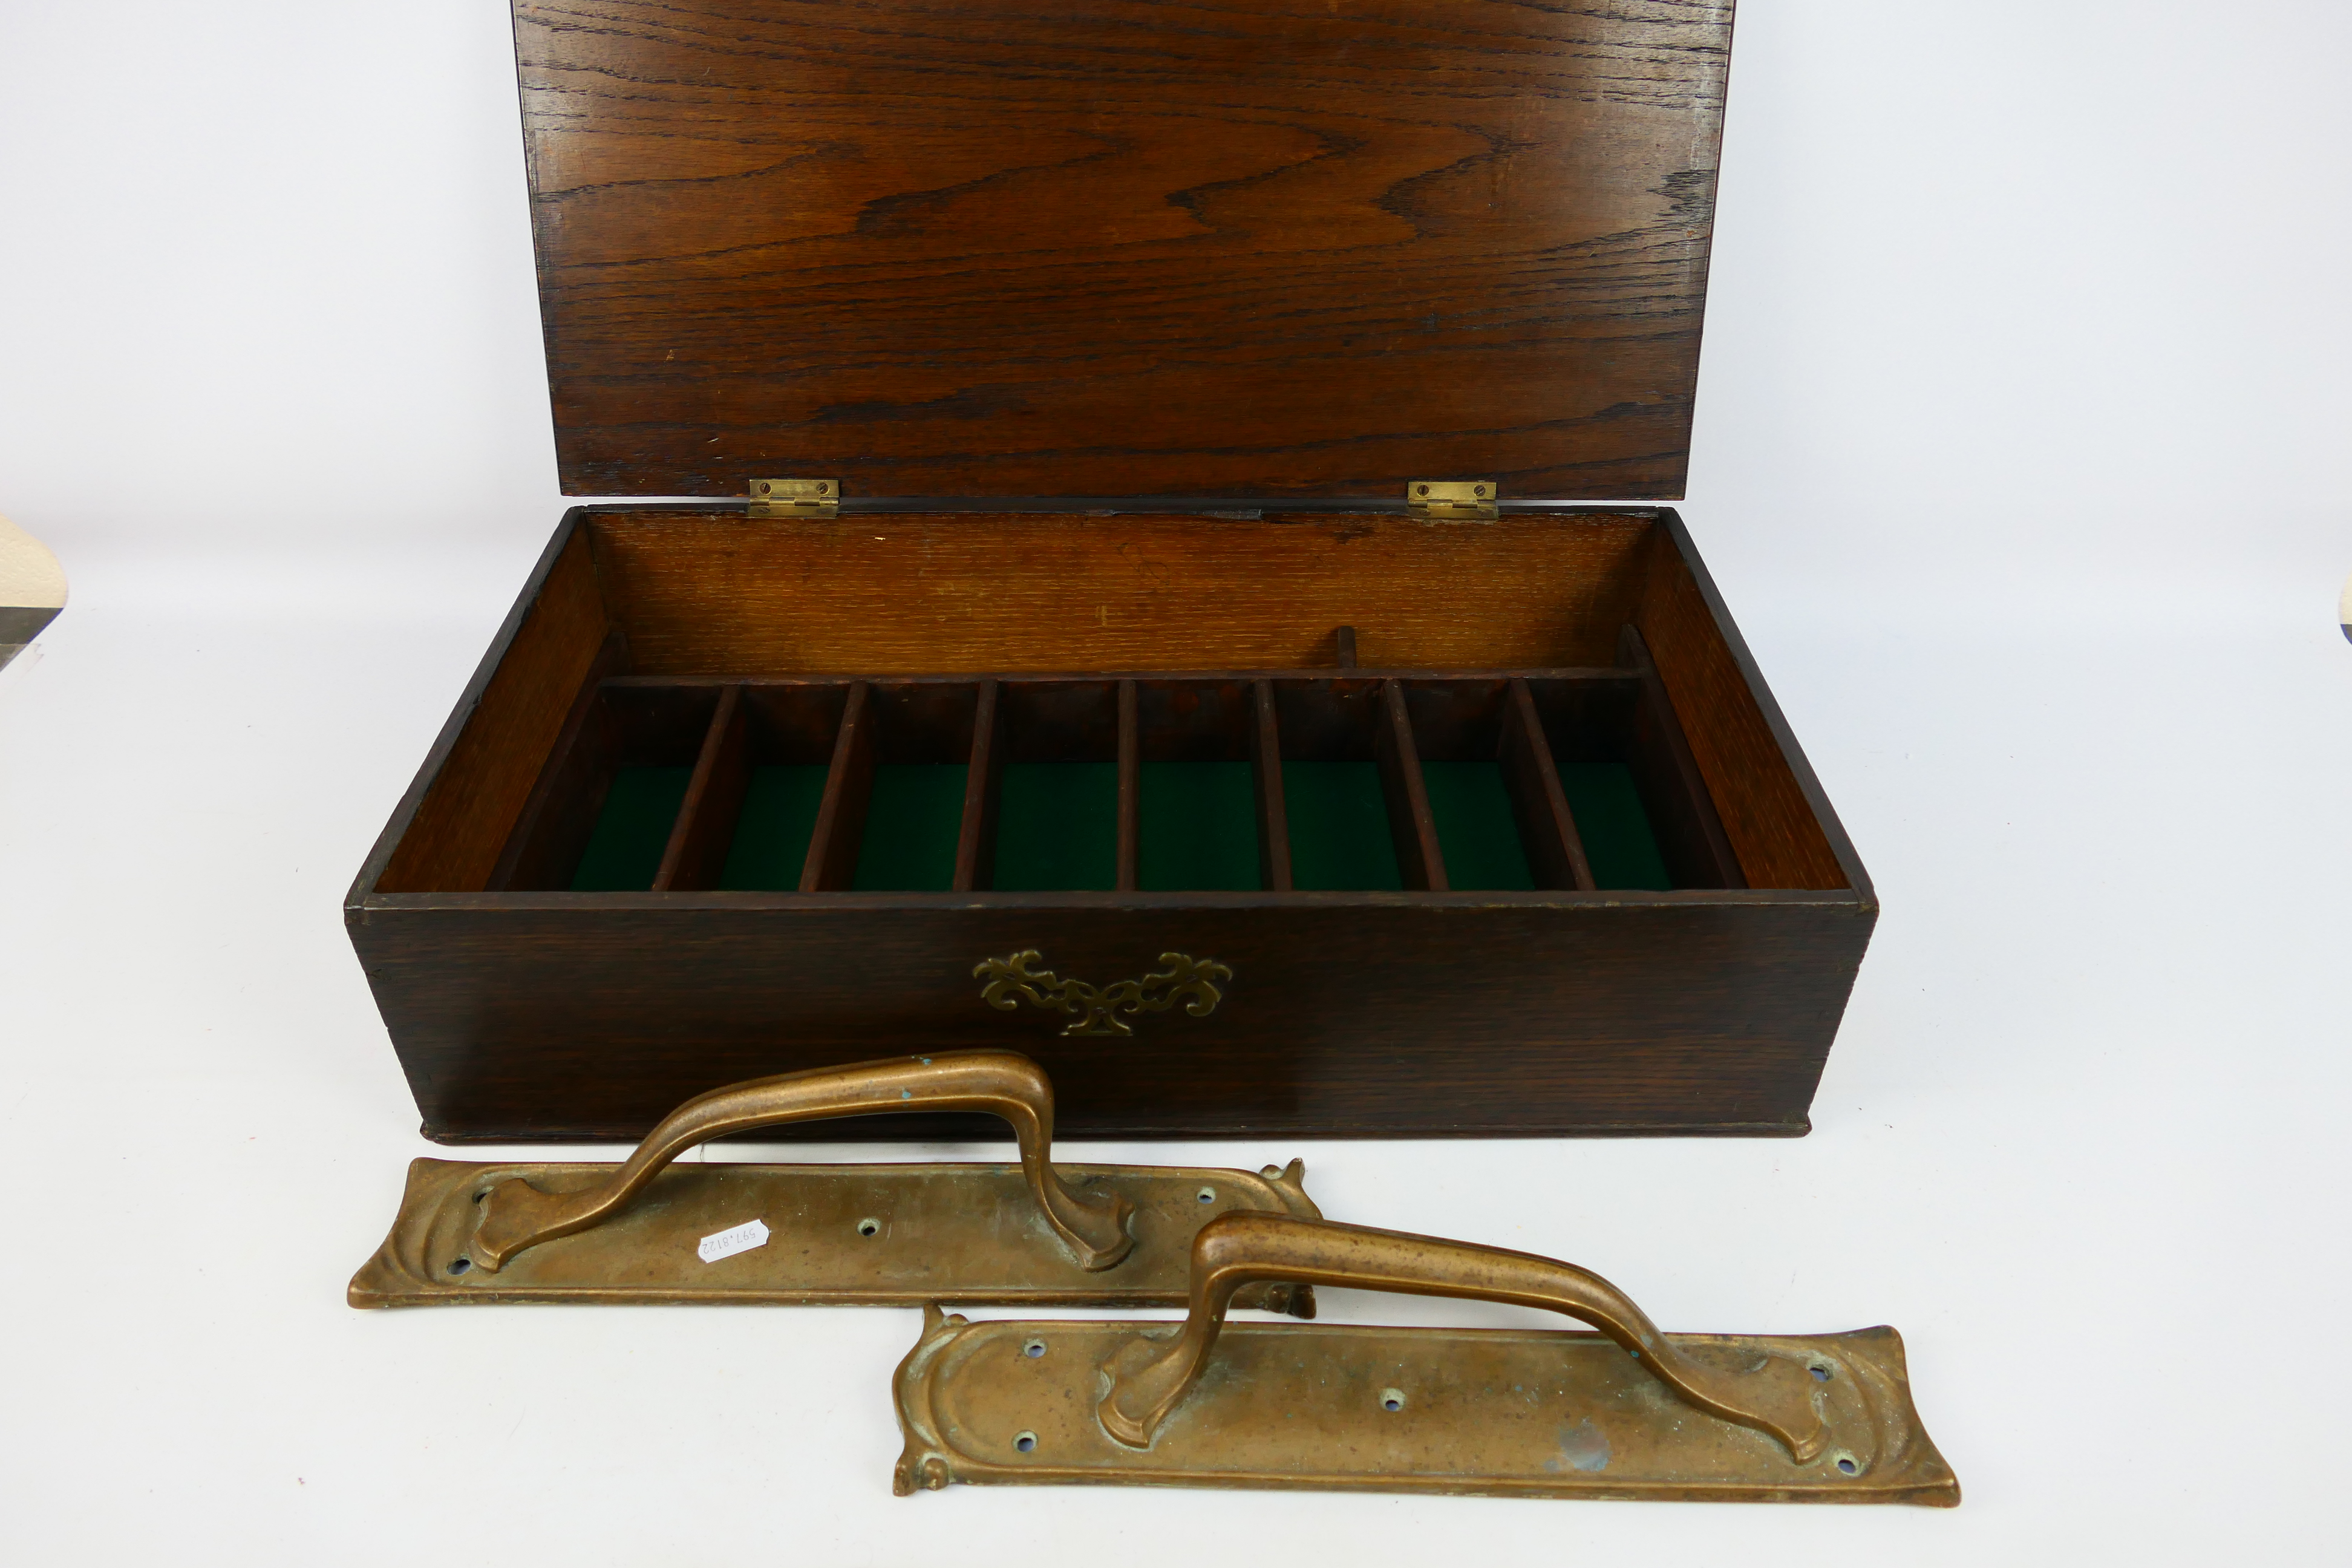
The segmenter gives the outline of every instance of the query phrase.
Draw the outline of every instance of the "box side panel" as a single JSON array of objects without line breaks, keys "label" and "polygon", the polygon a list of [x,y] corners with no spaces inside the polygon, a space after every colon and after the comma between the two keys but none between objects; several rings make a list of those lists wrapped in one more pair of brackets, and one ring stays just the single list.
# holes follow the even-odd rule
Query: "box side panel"
[{"label": "box side panel", "polygon": [[1636,620],[1750,887],[1826,889],[1868,887],[1843,865],[1824,824],[1829,809],[1787,729],[1737,634],[1714,596],[1677,522],[1667,521],[1657,529],[1652,540],[1650,567]]},{"label": "box side panel", "polygon": [[[1033,1054],[1054,1077],[1066,1136],[1141,1137],[1285,1133],[1336,1136],[1804,1131],[1808,1107],[1872,926],[1872,912],[1850,902],[1589,907],[992,910],[373,910],[353,933],[431,1135],[445,1139],[635,1137],[691,1094],[749,1077],[924,1049],[1008,1046]],[[1219,961],[1233,972],[1212,1015],[1194,1018],[1182,1006],[1134,1018],[1132,1037],[1066,1037],[1069,1018],[1024,1003],[1002,1012],[984,1004],[975,964],[1033,949],[1034,967],[1102,987],[1146,975],[1168,952]],[[883,1117],[862,1128],[830,1122],[813,1137],[966,1135]]]},{"label": "box side panel", "polygon": [[1608,665],[1642,586],[1647,517],[1511,515],[1491,523],[1433,523],[1391,513],[1244,520],[1177,515],[873,515],[781,522],[714,513],[604,512],[592,514],[603,581],[640,674],[755,678],[797,674],[1276,668],[1333,665],[1337,626],[1355,626],[1365,667]]},{"label": "box side panel", "polygon": [[575,528],[556,554],[527,610],[487,674],[461,704],[462,725],[431,763],[431,779],[373,888],[381,892],[480,890],[487,883],[579,689],[596,659],[609,627],[586,530]]}]

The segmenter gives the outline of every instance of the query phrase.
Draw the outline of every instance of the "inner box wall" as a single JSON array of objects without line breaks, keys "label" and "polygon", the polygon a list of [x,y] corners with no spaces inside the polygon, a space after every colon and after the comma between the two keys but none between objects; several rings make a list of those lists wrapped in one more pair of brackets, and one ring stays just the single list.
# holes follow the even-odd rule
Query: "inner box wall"
[{"label": "inner box wall", "polygon": [[751,679],[813,673],[929,673],[1329,667],[1335,626],[1354,626],[1365,668],[1539,668],[1611,665],[1623,625],[1643,627],[1733,840],[1755,886],[1841,888],[1847,882],[1671,540],[1648,519],[1612,515],[1509,515],[1492,523],[1433,522],[1391,513],[1241,520],[1182,516],[874,514],[775,522],[729,512],[583,512],[548,563],[541,584],[373,890],[480,890],[598,655],[622,647],[620,671],[647,677]]}]

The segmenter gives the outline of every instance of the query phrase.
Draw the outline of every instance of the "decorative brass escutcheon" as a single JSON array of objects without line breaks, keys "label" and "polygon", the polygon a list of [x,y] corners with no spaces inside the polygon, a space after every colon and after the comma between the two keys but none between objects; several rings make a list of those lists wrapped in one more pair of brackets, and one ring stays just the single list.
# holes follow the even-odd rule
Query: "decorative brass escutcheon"
[{"label": "decorative brass escutcheon", "polygon": [[1158,961],[1166,970],[1098,988],[1081,980],[1062,978],[1050,970],[1031,968],[1043,962],[1039,950],[1023,950],[1005,958],[987,958],[973,968],[973,977],[987,980],[981,998],[993,1008],[1012,1012],[1023,999],[1042,1009],[1069,1015],[1075,1019],[1061,1030],[1064,1036],[1132,1037],[1134,1030],[1119,1015],[1168,1011],[1181,1000],[1189,1016],[1207,1017],[1223,997],[1218,984],[1232,981],[1233,969],[1213,959],[1196,959],[1181,952],[1162,952]]}]

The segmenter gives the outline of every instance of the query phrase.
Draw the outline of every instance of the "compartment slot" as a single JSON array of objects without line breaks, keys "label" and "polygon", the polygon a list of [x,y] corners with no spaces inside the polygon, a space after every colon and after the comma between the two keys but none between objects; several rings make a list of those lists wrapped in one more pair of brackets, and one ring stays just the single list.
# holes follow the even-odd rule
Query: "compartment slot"
[{"label": "compartment slot", "polygon": [[1118,683],[1107,681],[1043,682],[1015,681],[1002,684],[1001,763],[992,889],[1010,891],[1111,890],[1117,886],[1119,832],[1119,705]]},{"label": "compartment slot", "polygon": [[639,685],[604,681],[590,697],[566,747],[550,762],[542,808],[533,815],[527,840],[514,851],[511,888],[532,890],[645,891],[654,887],[721,694],[716,686]]},{"label": "compartment slot", "polygon": [[740,687],[729,686],[722,690],[651,887],[654,891],[705,889],[717,887],[749,782],[745,741],[746,722]]},{"label": "compartment slot", "polygon": [[1745,888],[1748,884],[1656,668],[1638,630],[1629,623],[1620,630],[1618,662],[1639,675],[1643,699],[1633,715],[1626,744],[1626,759],[1650,812],[1662,856],[1677,886]]},{"label": "compartment slot", "polygon": [[1402,691],[1450,889],[1506,891],[1574,887],[1583,855],[1525,682],[1494,678],[1403,681]]},{"label": "compartment slot", "polygon": [[1687,781],[1672,769],[1651,696],[1640,671],[1627,667],[1622,673],[1528,679],[1568,811],[1596,888],[1601,890],[1725,887],[1718,863],[1704,852],[1694,813],[1706,798],[1688,794]]},{"label": "compartment slot", "polygon": [[592,776],[609,752],[609,742],[583,738],[593,727],[608,724],[601,705],[604,682],[627,669],[626,640],[615,631],[607,635],[577,691],[548,755],[484,886],[490,890],[561,889],[568,886],[571,870],[592,829],[603,797]]},{"label": "compartment slot", "polygon": [[872,778],[872,798],[853,887],[860,891],[944,891],[952,889],[957,839],[963,805],[965,769],[961,764],[928,763],[877,764]]},{"label": "compartment slot", "polygon": [[954,882],[982,683],[856,682],[849,691],[802,890],[948,891]]},{"label": "compartment slot", "polygon": [[1277,711],[1281,787],[1295,887],[1314,890],[1402,889],[1426,869],[1411,799],[1391,799],[1404,791],[1403,760],[1389,700],[1390,683],[1382,679],[1336,677],[1330,679],[1271,682]]},{"label": "compartment slot", "polygon": [[1561,763],[1558,771],[1571,810],[1588,837],[1591,870],[1599,889],[1666,890],[1681,885],[1669,869],[1632,769],[1621,762]]},{"label": "compartment slot", "polygon": [[743,795],[716,886],[725,890],[794,890],[803,881],[830,772],[830,762],[847,701],[847,684],[751,686],[740,689],[747,770]]},{"label": "compartment slot", "polygon": [[[1136,888],[1149,891],[1255,890],[1267,885],[1258,770],[1259,685],[1238,679],[1208,682],[1147,679],[1126,683],[1136,690]],[[1278,807],[1279,772],[1273,775]]]},{"label": "compartment slot", "polygon": [[1444,858],[1449,888],[1479,890],[1529,890],[1537,885],[1515,817],[1512,797],[1501,763],[1493,760],[1423,759],[1424,782]]},{"label": "compartment slot", "polygon": [[618,767],[612,775],[596,821],[568,885],[572,891],[649,891],[691,778],[691,767],[658,764]]}]

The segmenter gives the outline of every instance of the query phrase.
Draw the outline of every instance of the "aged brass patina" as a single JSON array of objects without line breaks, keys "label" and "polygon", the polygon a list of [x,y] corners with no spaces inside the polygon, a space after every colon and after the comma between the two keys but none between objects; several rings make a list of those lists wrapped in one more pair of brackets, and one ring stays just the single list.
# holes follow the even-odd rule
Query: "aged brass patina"
[{"label": "aged brass patina", "polygon": [[841,489],[839,480],[784,478],[754,479],[750,486],[749,514],[755,518],[800,517],[829,517],[836,515]]},{"label": "aged brass patina", "polygon": [[[1188,1245],[1204,1222],[1240,1210],[1312,1215],[1300,1163],[1263,1171],[1055,1166],[1049,1161],[1054,1101],[1043,1070],[1017,1052],[943,1052],[753,1080],[695,1098],[667,1117],[622,1165],[415,1161],[392,1234],[349,1287],[353,1306],[532,1301],[727,1301],[919,1305],[939,1300],[996,1304],[1171,1305],[1186,1299]],[[1020,1163],[829,1166],[672,1163],[709,1138],[853,1113],[985,1110],[1013,1123]],[[758,1219],[774,1239],[707,1262],[698,1244]],[[1312,1316],[1312,1292],[1278,1282],[1242,1304]]]},{"label": "aged brass patina", "polygon": [[[898,1369],[895,1392],[906,1445],[893,1480],[899,1494],[950,1484],[1098,1483],[1668,1500],[1958,1504],[1958,1484],[1921,1426],[1911,1402],[1900,1337],[1888,1328],[1803,1338],[1663,1334],[1624,1294],[1588,1270],[1533,1255],[1267,1214],[1229,1214],[1204,1226],[1193,1241],[1189,1316],[1182,1325],[1099,1321],[969,1321],[929,1310],[920,1341]],[[1268,1279],[1493,1300],[1556,1310],[1601,1329],[1601,1333],[1225,1324],[1238,1290]]]},{"label": "aged brass patina", "polygon": [[1166,970],[1098,988],[1081,980],[1059,978],[1052,970],[1034,970],[1029,966],[1042,963],[1041,952],[1026,949],[1004,958],[987,958],[973,968],[973,977],[987,980],[981,998],[993,1008],[1011,1012],[1023,999],[1040,1008],[1072,1016],[1075,1020],[1062,1029],[1065,1036],[1132,1036],[1132,1026],[1118,1015],[1168,1011],[1181,1000],[1188,1016],[1206,1018],[1223,997],[1219,984],[1233,979],[1231,968],[1213,959],[1195,959],[1181,952],[1162,952],[1158,961]]},{"label": "aged brass patina", "polygon": [[1413,514],[1438,520],[1465,520],[1494,521],[1498,515],[1499,487],[1494,480],[1461,481],[1415,480],[1406,487],[1407,506]]}]

